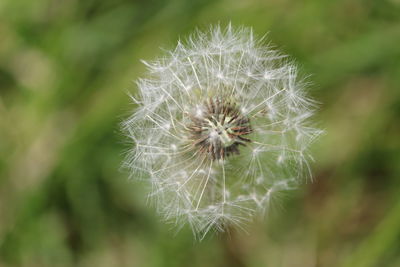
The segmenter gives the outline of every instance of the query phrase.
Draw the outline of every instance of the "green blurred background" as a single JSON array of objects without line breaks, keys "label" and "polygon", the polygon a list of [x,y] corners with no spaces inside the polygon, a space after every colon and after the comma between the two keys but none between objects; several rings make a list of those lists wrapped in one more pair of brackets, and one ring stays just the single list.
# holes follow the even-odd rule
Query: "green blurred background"
[{"label": "green blurred background", "polygon": [[[205,1],[161,0],[1,0],[0,5],[0,266],[287,266],[400,266],[400,0],[308,0],[304,1],[276,0],[209,0]],[[259,36],[269,32],[268,37],[277,47],[297,60],[304,74],[311,74],[310,94],[322,103],[316,119],[326,133],[313,148],[316,161],[313,165],[314,181],[283,197],[266,219],[248,225],[248,233],[238,233],[233,236],[209,235],[201,242],[195,242],[188,228],[176,233],[172,226],[163,223],[147,205],[144,187],[139,183],[127,180],[128,174],[119,168],[128,145],[125,137],[120,133],[119,124],[135,107],[126,95],[136,90],[133,80],[146,72],[139,59],[152,59],[163,54],[159,47],[171,49],[179,38],[188,35],[196,26],[205,29],[210,24],[226,25],[230,20],[233,25],[252,26]]]}]

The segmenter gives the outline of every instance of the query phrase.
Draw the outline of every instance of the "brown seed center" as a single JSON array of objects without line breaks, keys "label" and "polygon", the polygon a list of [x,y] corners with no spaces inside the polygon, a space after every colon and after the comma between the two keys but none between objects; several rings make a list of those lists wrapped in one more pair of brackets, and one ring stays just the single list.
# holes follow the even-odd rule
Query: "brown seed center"
[{"label": "brown seed center", "polygon": [[195,147],[203,154],[204,154],[212,160],[217,160],[222,159],[233,154],[239,154],[239,146],[251,142],[249,138],[243,137],[253,132],[249,120],[245,115],[243,115],[238,106],[232,101],[228,101],[218,98],[214,99],[210,98],[197,110],[196,114],[190,115],[191,122],[189,126],[187,127],[190,133],[190,139]]}]

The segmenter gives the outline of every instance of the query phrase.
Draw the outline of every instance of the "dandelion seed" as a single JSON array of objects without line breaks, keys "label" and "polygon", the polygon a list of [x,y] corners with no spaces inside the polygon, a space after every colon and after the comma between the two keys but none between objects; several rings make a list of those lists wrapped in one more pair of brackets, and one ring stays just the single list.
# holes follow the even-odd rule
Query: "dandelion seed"
[{"label": "dandelion seed", "polygon": [[322,131],[314,128],[310,120],[314,107],[313,101],[306,97],[302,82],[298,80],[295,66],[277,51],[263,45],[253,37],[252,30],[248,28],[234,29],[229,25],[225,30],[218,26],[211,28],[210,32],[198,32],[191,36],[186,43],[179,42],[174,51],[154,62],[145,62],[150,76],[137,82],[140,96],[131,99],[140,107],[123,123],[123,127],[135,145],[130,151],[125,162],[134,177],[145,175],[153,186],[149,196],[155,200],[158,211],[180,228],[184,224],[188,223],[201,239],[209,230],[224,231],[228,225],[240,227],[259,213],[265,213],[275,193],[295,188],[299,181],[310,176],[308,147]]}]

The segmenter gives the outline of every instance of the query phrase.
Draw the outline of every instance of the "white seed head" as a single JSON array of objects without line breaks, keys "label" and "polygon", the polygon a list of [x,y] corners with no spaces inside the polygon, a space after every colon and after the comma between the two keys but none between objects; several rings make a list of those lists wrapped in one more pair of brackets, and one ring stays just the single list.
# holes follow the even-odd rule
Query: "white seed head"
[{"label": "white seed head", "polygon": [[134,177],[145,175],[152,185],[151,197],[155,202],[159,212],[179,226],[188,223],[200,238],[210,230],[223,231],[227,225],[240,225],[250,220],[258,213],[264,213],[277,192],[295,188],[301,179],[310,176],[308,147],[320,133],[310,122],[314,107],[313,103],[306,95],[302,82],[298,80],[295,65],[287,60],[285,56],[256,40],[249,28],[234,29],[229,25],[225,30],[216,25],[208,32],[197,32],[184,43],[179,42],[176,48],[164,57],[152,62],[145,62],[149,72],[148,77],[137,81],[140,96],[134,99],[139,106],[132,116],[124,121],[123,127],[134,144],[125,162]]}]

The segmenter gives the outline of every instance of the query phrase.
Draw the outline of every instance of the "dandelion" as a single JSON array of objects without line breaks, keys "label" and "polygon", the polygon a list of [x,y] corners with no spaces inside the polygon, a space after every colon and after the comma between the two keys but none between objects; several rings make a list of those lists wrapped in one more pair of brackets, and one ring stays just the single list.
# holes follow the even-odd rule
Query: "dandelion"
[{"label": "dandelion", "polygon": [[179,227],[189,224],[195,235],[201,238],[210,230],[223,231],[229,226],[241,227],[255,216],[267,212],[272,200],[279,192],[296,188],[301,180],[311,177],[309,163],[312,159],[307,150],[309,146],[320,133],[310,121],[315,105],[306,95],[303,82],[297,78],[296,66],[283,55],[267,46],[262,45],[264,41],[255,39],[250,28],[233,29],[230,25],[225,30],[218,26],[214,27],[208,32],[197,32],[184,42],[179,42],[174,50],[154,62],[144,62],[148,69],[148,77],[137,81],[140,96],[132,98],[139,106],[132,116],[123,122],[123,127],[134,144],[125,162],[134,177],[144,177],[151,185],[150,197],[156,205],[158,212]]}]

